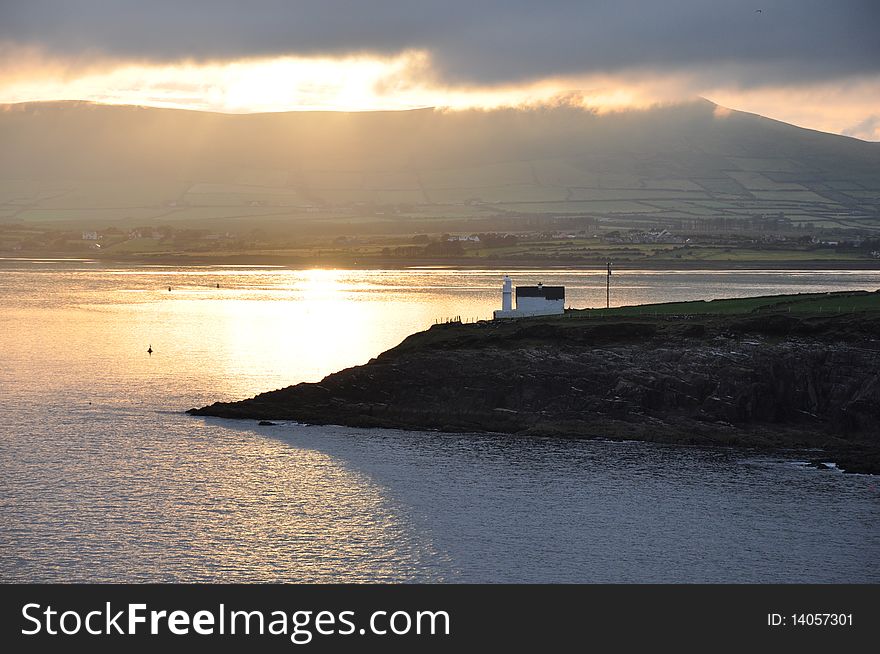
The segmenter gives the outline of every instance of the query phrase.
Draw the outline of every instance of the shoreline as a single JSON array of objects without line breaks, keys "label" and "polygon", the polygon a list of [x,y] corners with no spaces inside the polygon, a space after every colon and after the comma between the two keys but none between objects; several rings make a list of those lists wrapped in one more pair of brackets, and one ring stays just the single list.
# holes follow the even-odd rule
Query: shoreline
[{"label": "shoreline", "polygon": [[[517,260],[491,259],[476,261],[471,258],[402,259],[398,258],[371,258],[364,261],[326,258],[304,259],[295,257],[255,255],[207,256],[108,257],[79,255],[71,256],[67,253],[12,252],[0,254],[0,261],[23,260],[85,261],[118,265],[141,265],[190,267],[207,266],[249,266],[284,267],[292,269],[332,268],[358,270],[432,269],[469,270],[595,270],[604,272],[607,262],[570,260]],[[744,271],[757,270],[794,271],[846,270],[880,271],[880,260],[750,260],[744,261],[633,261],[613,262],[615,271],[655,270],[682,271]]]},{"label": "shoreline", "polygon": [[[383,425],[323,422],[303,422],[280,418],[277,422],[256,418],[225,416],[201,413],[201,409],[188,409],[185,414],[197,417],[256,423],[255,427],[295,426],[300,427],[333,427],[369,430],[376,429],[405,433],[425,433],[454,435],[471,435],[514,439],[557,440],[575,440],[602,443],[638,443],[677,448],[719,449],[765,456],[774,455],[791,459],[790,463],[799,463],[804,467],[827,471],[836,470],[844,474],[859,474],[880,476],[880,460],[874,450],[860,447],[850,448],[830,448],[819,445],[795,445],[791,444],[775,445],[756,443],[719,442],[708,440],[696,440],[684,434],[680,440],[658,439],[629,436],[583,436],[534,432],[526,433],[485,430],[450,430]],[[876,461],[867,461],[862,458],[865,454]]]},{"label": "shoreline", "polygon": [[309,424],[463,433],[474,432],[581,439],[632,440],[676,444],[736,446],[766,450],[820,450],[846,471],[880,474],[880,442],[876,428],[880,412],[880,292],[833,293],[847,311],[833,315],[821,311],[826,294],[724,300],[673,307],[674,313],[637,307],[614,311],[584,310],[558,316],[461,324],[441,324],[414,334],[366,364],[336,372],[315,383],[303,383],[235,402],[220,402],[187,411],[190,415],[274,421],[289,420]]}]

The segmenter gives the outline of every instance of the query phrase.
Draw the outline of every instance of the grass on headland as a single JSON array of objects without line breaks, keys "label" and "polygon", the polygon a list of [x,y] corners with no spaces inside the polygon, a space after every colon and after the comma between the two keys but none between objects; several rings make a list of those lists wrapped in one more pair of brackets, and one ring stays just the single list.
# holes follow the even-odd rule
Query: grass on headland
[{"label": "grass on headland", "polygon": [[825,314],[880,311],[880,291],[845,291],[825,293],[781,295],[711,300],[638,305],[598,309],[569,310],[567,316],[579,318],[691,315],[732,315],[754,313],[791,313],[816,315]]}]

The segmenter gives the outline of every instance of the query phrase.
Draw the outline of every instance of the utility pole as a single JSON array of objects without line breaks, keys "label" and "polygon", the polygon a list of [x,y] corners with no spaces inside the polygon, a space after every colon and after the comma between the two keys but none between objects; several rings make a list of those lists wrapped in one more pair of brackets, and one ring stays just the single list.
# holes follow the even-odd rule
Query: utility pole
[{"label": "utility pole", "polygon": [[612,270],[612,265],[610,261],[608,261],[607,264],[606,290],[606,308],[610,308],[610,285]]}]

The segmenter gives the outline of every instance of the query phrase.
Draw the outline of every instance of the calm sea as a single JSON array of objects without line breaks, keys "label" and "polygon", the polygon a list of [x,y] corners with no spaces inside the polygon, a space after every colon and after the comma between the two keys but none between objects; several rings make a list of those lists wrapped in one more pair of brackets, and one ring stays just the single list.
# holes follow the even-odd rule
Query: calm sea
[{"label": "calm sea", "polygon": [[[184,409],[307,381],[367,360],[411,334],[447,317],[487,318],[500,303],[500,270],[293,270],[263,267],[117,267],[89,261],[4,260],[0,270],[0,581],[157,581],[798,582],[880,582],[880,483],[877,478],[804,468],[797,456],[772,456],[735,450],[303,426],[258,427],[253,423],[187,417]],[[612,304],[880,287],[879,272],[635,272],[615,274]],[[564,284],[572,307],[604,305],[604,275],[596,270],[517,271],[514,283]]]}]

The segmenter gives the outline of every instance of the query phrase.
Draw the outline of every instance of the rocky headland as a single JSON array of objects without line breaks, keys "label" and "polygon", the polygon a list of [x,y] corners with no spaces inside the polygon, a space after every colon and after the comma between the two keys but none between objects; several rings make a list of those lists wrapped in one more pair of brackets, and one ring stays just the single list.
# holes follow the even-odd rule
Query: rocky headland
[{"label": "rocky headland", "polygon": [[630,439],[683,444],[710,444],[762,448],[810,449],[804,455],[816,461],[832,461],[847,471],[880,473],[880,293],[842,293],[769,298],[668,305],[606,311],[578,311],[561,316],[468,324],[443,324],[413,335],[366,364],[331,374],[318,383],[303,383],[235,402],[220,402],[188,412],[194,415],[453,432],[485,431],[508,434],[578,438]]}]

